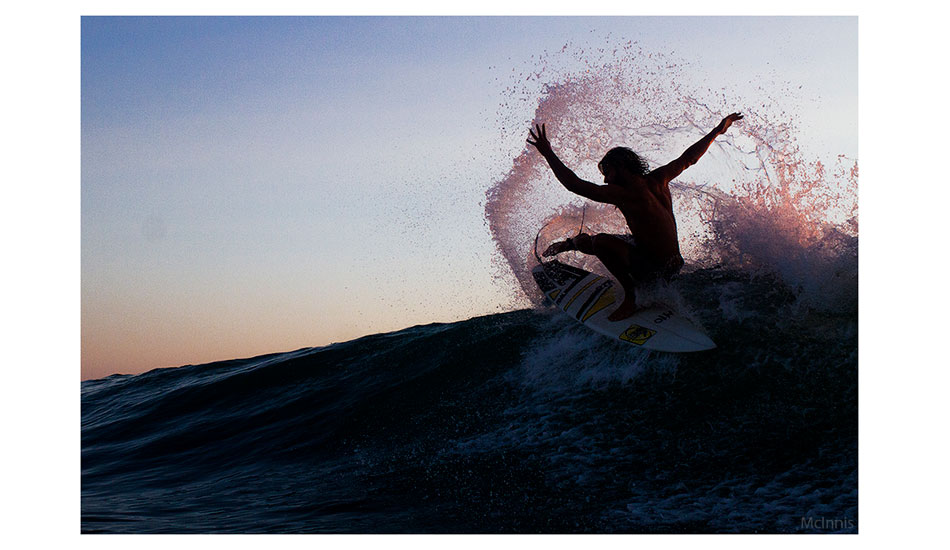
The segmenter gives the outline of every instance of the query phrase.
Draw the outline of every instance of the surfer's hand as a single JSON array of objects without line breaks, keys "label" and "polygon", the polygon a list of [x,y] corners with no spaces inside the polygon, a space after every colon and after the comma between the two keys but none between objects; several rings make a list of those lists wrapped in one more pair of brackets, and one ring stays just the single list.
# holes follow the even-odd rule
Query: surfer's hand
[{"label": "surfer's hand", "polygon": [[540,125],[536,125],[534,129],[529,131],[531,138],[526,141],[535,147],[541,154],[546,156],[547,154],[551,153],[551,146],[546,136],[546,129],[544,124]]},{"label": "surfer's hand", "polygon": [[720,134],[725,133],[732,124],[734,122],[743,118],[743,116],[739,113],[732,113],[724,118],[720,123],[717,128]]}]

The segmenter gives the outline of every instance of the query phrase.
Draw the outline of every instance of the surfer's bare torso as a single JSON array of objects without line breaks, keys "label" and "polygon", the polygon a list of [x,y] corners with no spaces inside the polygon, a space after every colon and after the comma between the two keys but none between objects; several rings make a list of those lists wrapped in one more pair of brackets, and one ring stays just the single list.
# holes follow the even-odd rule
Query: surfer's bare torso
[{"label": "surfer's bare torso", "polygon": [[[651,174],[638,180],[619,185],[608,183],[608,187],[616,187],[609,192],[613,199],[610,203],[616,205],[623,216],[638,248],[657,265],[664,265],[681,260],[676,223],[673,212],[668,182]],[[613,175],[611,168],[606,168],[605,181]]]}]

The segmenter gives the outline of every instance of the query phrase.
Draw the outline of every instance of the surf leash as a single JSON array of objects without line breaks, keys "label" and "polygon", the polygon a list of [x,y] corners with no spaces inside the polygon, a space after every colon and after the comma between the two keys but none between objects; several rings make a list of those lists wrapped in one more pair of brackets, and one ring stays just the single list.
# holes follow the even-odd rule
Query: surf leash
[{"label": "surf leash", "polygon": [[548,224],[544,224],[538,231],[535,239],[534,246],[534,254],[537,260],[542,267],[546,267],[546,265],[539,254],[537,248],[540,235],[543,230]]}]

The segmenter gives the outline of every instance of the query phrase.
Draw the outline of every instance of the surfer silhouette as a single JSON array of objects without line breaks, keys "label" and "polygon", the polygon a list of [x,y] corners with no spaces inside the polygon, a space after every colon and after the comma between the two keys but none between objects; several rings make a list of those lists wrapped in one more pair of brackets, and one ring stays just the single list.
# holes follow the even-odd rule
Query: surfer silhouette
[{"label": "surfer silhouette", "polygon": [[594,201],[617,206],[624,217],[631,233],[619,235],[601,233],[594,235],[582,234],[553,244],[542,254],[546,257],[573,250],[597,257],[624,289],[624,302],[607,318],[612,321],[622,320],[636,313],[635,289],[638,285],[661,278],[668,280],[682,268],[684,261],[680,253],[669,182],[698,161],[717,137],[726,132],[734,122],[743,118],[738,112],[725,117],[711,132],[687,149],[680,157],[666,165],[651,171],[640,157],[628,147],[617,147],[608,151],[598,165],[606,185],[598,185],[581,179],[560,160],[551,148],[544,124],[536,125],[527,141],[545,158],[557,179],[567,190]]}]

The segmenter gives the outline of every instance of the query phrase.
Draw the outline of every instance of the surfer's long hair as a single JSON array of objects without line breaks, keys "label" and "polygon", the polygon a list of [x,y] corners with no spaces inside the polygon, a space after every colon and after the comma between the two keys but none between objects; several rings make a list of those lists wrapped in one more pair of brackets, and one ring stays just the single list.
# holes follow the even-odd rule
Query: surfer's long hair
[{"label": "surfer's long hair", "polygon": [[625,167],[633,173],[639,175],[644,176],[649,173],[648,163],[628,147],[615,147],[607,152],[603,158],[598,164],[598,168],[603,174],[603,166],[608,165],[620,168]]}]

